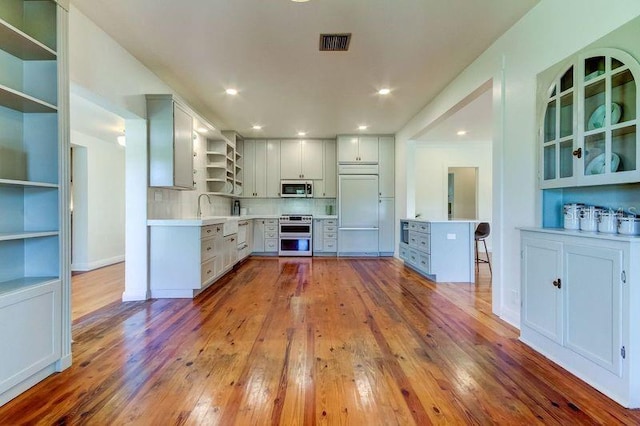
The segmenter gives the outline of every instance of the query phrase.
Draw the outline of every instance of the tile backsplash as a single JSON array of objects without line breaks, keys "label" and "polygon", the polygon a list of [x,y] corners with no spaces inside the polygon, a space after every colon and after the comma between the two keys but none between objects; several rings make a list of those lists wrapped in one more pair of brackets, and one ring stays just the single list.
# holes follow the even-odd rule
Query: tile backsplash
[{"label": "tile backsplash", "polygon": [[241,208],[247,208],[247,214],[251,215],[260,214],[282,214],[293,213],[302,214],[323,215],[327,214],[327,205],[332,206],[333,214],[336,214],[336,199],[297,199],[240,199]]}]

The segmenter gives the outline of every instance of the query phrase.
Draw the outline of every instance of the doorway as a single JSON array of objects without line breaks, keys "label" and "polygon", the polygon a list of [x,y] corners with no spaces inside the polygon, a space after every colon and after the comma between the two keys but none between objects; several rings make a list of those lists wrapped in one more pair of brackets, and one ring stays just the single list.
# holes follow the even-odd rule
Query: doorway
[{"label": "doorway", "polygon": [[474,220],[478,219],[477,197],[478,187],[477,176],[478,178],[478,167],[448,167],[447,192],[447,212],[449,221],[457,219],[464,220]]}]

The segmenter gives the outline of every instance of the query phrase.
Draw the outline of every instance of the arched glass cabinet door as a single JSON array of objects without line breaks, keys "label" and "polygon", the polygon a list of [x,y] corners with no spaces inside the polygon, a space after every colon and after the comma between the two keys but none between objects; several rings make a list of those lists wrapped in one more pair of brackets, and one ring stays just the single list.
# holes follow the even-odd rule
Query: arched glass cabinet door
[{"label": "arched glass cabinet door", "polygon": [[575,67],[571,66],[556,78],[548,91],[548,95],[541,132],[542,146],[542,186],[561,186],[570,185],[575,175],[575,162],[573,154],[575,147],[575,125],[576,117],[574,105],[575,105],[576,93],[574,86],[574,79]]},{"label": "arched glass cabinet door", "polygon": [[638,72],[637,60],[624,52],[611,49],[603,49],[589,53],[579,64],[582,83],[581,99],[582,111],[580,115],[581,131],[583,135],[581,166],[584,184],[633,182],[639,180],[639,167],[637,121],[638,98],[636,93]]}]

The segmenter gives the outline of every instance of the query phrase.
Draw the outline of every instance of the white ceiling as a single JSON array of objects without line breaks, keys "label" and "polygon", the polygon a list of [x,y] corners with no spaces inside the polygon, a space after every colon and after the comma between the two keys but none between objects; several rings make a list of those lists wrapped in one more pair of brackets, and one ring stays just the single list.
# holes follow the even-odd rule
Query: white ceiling
[{"label": "white ceiling", "polygon": [[[214,118],[216,126],[235,130],[247,137],[295,137],[298,131],[308,131],[307,137],[332,137],[337,134],[356,133],[358,125],[368,124],[367,133],[395,133],[498,37],[540,0],[314,0],[299,4],[288,0],[108,0],[71,0],[73,4],[167,83],[205,117]],[[318,40],[320,32],[349,32],[353,34],[349,52],[318,52]],[[390,87],[393,91],[385,98],[375,93],[382,87]],[[240,93],[233,98],[223,92],[227,87],[236,87]],[[256,132],[250,128],[255,124],[264,125],[263,130]]]},{"label": "white ceiling", "polygon": [[[443,142],[488,141],[492,141],[492,91],[488,89],[466,105],[450,116],[446,118],[424,134],[414,139],[423,142]],[[466,131],[466,135],[457,135],[457,131]]]}]

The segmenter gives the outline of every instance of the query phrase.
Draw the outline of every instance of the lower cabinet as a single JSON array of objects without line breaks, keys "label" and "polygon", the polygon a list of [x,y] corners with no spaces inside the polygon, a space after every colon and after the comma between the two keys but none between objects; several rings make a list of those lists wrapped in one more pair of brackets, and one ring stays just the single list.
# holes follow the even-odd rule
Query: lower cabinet
[{"label": "lower cabinet", "polygon": [[238,253],[237,234],[223,236],[223,224],[217,224],[203,226],[150,226],[150,280],[151,298],[192,298],[207,287],[233,267],[237,260]]},{"label": "lower cabinet", "polygon": [[279,219],[254,219],[253,238],[253,248],[252,253],[255,255],[277,255],[279,246]]},{"label": "lower cabinet", "polygon": [[314,219],[313,230],[313,256],[335,256],[337,253],[337,219]]},{"label": "lower cabinet", "polygon": [[[59,370],[55,363],[60,360],[62,349],[61,280],[57,279],[13,291],[0,292],[0,406],[54,372]],[[0,290],[7,290],[1,286]]]},{"label": "lower cabinet", "polygon": [[475,282],[474,235],[475,223],[464,221],[450,221],[433,222],[409,220],[401,220],[401,229],[406,226],[407,230],[406,237],[402,234],[399,246],[399,257],[404,260],[405,264],[433,281],[442,282]]},{"label": "lower cabinet", "polygon": [[640,324],[638,310],[640,295],[637,266],[630,259],[640,259],[640,239],[615,235],[591,234],[558,230],[528,229],[521,232],[522,278],[521,340],[626,407],[640,408],[640,375],[637,370],[640,366]]},{"label": "lower cabinet", "polygon": [[238,257],[238,261],[244,260],[246,258],[250,255],[253,249],[253,220],[243,220],[238,223],[237,244]]}]

